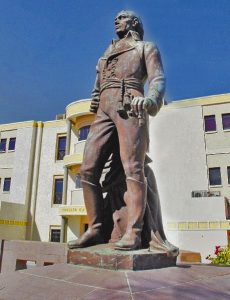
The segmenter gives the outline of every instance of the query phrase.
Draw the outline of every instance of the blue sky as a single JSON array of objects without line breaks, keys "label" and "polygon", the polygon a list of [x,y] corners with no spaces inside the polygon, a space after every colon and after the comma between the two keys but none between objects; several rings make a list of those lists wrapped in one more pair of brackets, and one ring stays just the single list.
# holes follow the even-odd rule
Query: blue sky
[{"label": "blue sky", "polygon": [[0,123],[5,123],[28,120],[53,120],[56,114],[63,113],[67,104],[77,99],[81,99],[90,97],[95,75],[95,66],[98,59],[115,36],[113,23],[116,13],[122,9],[130,9],[135,11],[141,16],[145,30],[145,40],[154,41],[160,49],[167,79],[167,88],[166,99],[169,101],[230,92],[230,0],[133,0],[127,1],[97,0],[0,0]]}]

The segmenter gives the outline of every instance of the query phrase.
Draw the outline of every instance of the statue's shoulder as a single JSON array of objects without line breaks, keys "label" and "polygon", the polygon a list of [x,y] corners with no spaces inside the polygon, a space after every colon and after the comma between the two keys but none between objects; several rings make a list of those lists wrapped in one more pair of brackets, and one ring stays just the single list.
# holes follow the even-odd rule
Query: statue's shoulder
[{"label": "statue's shoulder", "polygon": [[144,51],[146,54],[152,52],[159,52],[157,45],[153,42],[147,41],[142,42],[144,43]]},{"label": "statue's shoulder", "polygon": [[102,57],[101,56],[102,60],[104,57],[105,59],[109,56],[113,49],[113,44],[111,43],[105,51]]},{"label": "statue's shoulder", "polygon": [[144,46],[146,50],[154,50],[158,49],[157,45],[155,45],[157,44],[151,41],[144,41]]},{"label": "statue's shoulder", "polygon": [[141,58],[144,58],[146,54],[150,53],[151,52],[157,51],[157,47],[155,43],[147,41],[143,41],[139,40],[140,41],[135,41],[135,46],[138,51],[139,54]]}]

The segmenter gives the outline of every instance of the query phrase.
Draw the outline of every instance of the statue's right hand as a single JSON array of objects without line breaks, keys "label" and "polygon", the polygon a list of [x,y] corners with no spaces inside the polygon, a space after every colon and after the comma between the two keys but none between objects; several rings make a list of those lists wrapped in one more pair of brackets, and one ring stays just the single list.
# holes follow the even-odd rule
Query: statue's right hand
[{"label": "statue's right hand", "polygon": [[98,113],[97,112],[99,105],[99,99],[92,98],[94,99],[91,100],[90,111],[90,112],[94,113]]}]

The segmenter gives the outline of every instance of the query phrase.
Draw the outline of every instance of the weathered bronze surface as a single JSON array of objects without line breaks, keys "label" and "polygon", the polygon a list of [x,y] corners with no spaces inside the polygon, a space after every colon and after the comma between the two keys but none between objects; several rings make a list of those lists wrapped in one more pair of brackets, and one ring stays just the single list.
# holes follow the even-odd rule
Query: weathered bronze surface
[{"label": "weathered bronze surface", "polygon": [[[147,164],[148,160],[146,154],[149,142],[148,127],[148,115],[155,116],[162,106],[165,87],[165,79],[159,50],[153,43],[143,41],[144,30],[140,19],[135,13],[128,11],[122,11],[115,17],[115,29],[119,40],[114,40],[99,60],[96,68],[97,72],[94,88],[92,93],[91,112],[96,113],[96,118],[91,127],[85,147],[83,162],[81,169],[81,178],[85,203],[89,220],[89,228],[78,240],[69,242],[69,248],[76,248],[89,246],[102,243],[111,239],[111,234],[113,230],[112,239],[116,240],[115,248],[121,250],[132,250],[147,246],[177,253],[178,249],[169,243],[166,239],[162,225],[160,205],[154,176]],[[110,157],[110,170],[106,176],[103,186],[108,191],[106,199],[103,199],[100,181],[103,169]],[[144,84],[148,79],[149,89],[147,96],[144,96]],[[113,229],[112,215],[115,211],[115,225]]]}]

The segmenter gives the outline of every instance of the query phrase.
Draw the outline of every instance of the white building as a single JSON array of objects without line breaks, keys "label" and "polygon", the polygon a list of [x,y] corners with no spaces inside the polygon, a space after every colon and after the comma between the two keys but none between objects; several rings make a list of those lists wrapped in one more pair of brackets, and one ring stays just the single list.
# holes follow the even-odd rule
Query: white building
[{"label": "white building", "polygon": [[174,102],[164,108],[155,119],[151,119],[150,126],[151,140],[150,151],[158,184],[165,226],[168,238],[181,248],[201,252],[203,258],[213,253],[215,245],[225,245],[230,244],[230,222],[229,205],[226,198],[230,199],[230,122],[230,94]]},{"label": "white building", "polygon": [[[173,102],[162,108],[156,118],[150,118],[150,156],[153,161],[152,166],[156,176],[160,196],[165,228],[169,240],[183,249],[198,251],[202,253],[203,258],[213,252],[215,245],[229,245],[230,223],[229,201],[230,197],[230,94],[220,95]],[[0,177],[1,181],[0,196],[1,209],[0,214],[0,238],[11,239],[29,239],[45,241],[66,241],[77,237],[84,232],[87,227],[87,217],[78,173],[82,160],[83,150],[89,127],[95,116],[89,112],[90,100],[81,100],[69,104],[66,108],[66,119],[57,120],[46,122],[28,122],[0,125]]]},{"label": "white building", "polygon": [[31,198],[32,177],[34,161],[34,154],[36,142],[36,134],[40,123],[31,121],[27,122],[24,122],[12,124],[0,125],[0,203],[1,207],[0,212],[0,238],[3,239],[11,238],[18,239],[24,239],[28,238],[27,231],[28,222],[30,215],[29,211]]}]

